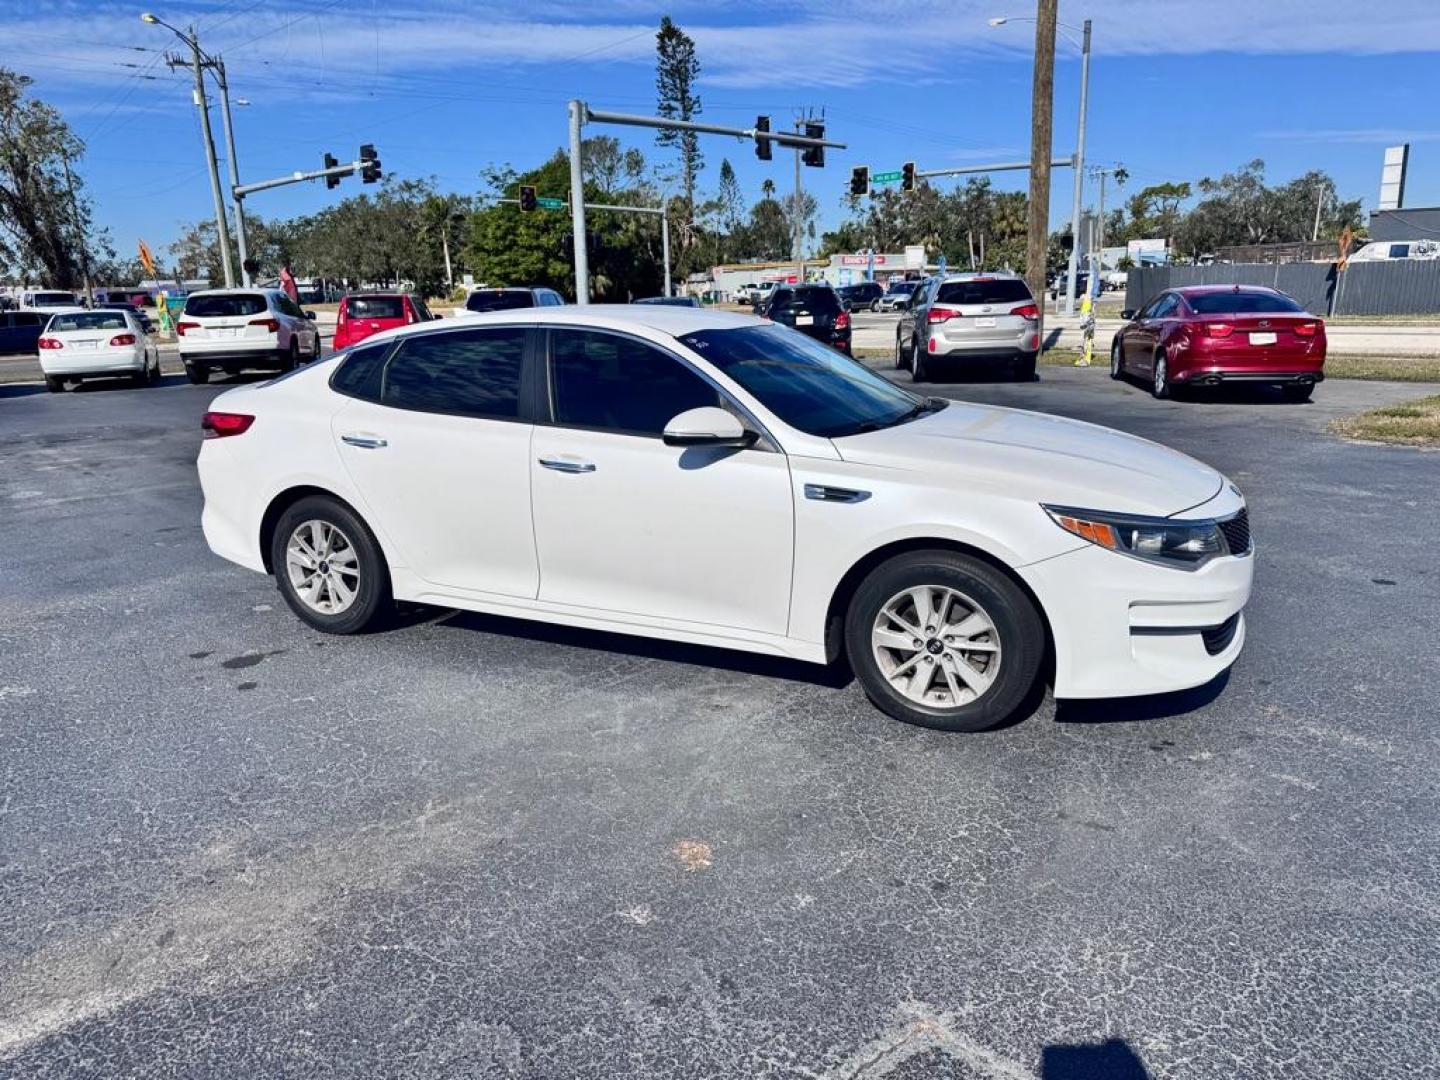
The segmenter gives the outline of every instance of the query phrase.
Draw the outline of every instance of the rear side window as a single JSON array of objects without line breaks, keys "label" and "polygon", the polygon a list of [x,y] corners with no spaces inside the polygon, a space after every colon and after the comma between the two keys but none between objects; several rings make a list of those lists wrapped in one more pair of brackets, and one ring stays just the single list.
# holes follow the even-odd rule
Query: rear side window
[{"label": "rear side window", "polygon": [[403,300],[397,297],[352,297],[347,300],[347,317],[357,319],[404,319]]},{"label": "rear side window", "polygon": [[1274,293],[1248,291],[1208,293],[1188,296],[1186,301],[1196,314],[1215,314],[1277,312],[1297,313],[1305,311],[1298,303],[1286,296]]},{"label": "rear side window", "polygon": [[389,353],[392,343],[388,342],[357,348],[349,353],[332,376],[330,386],[336,391],[345,395],[377,402],[381,400],[382,380],[385,356]]},{"label": "rear side window", "polygon": [[519,327],[487,327],[423,335],[406,339],[386,368],[382,400],[384,405],[413,410],[505,419],[518,417],[526,329]]},{"label": "rear side window", "polygon": [[936,303],[965,304],[998,304],[1031,302],[1032,298],[1025,283],[1017,279],[1002,278],[997,279],[950,282],[944,282],[939,287]]},{"label": "rear side window", "polygon": [[267,310],[265,298],[258,294],[225,294],[227,295],[193,296],[187,297],[184,312],[187,316],[198,317],[241,317],[261,314]]},{"label": "rear side window", "polygon": [[514,290],[492,289],[473,292],[467,297],[465,305],[466,309],[473,312],[482,312],[519,309],[536,306],[530,290],[512,289]]},{"label": "rear side window", "polygon": [[679,413],[698,407],[720,405],[719,394],[712,386],[674,357],[635,339],[601,332],[558,330],[551,332],[553,396],[556,421],[559,425],[605,430],[619,433],[659,436],[665,425]]}]

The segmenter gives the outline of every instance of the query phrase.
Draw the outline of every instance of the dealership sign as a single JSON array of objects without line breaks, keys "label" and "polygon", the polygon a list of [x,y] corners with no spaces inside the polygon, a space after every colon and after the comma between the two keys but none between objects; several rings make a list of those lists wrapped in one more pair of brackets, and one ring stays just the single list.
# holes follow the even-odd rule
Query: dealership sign
[{"label": "dealership sign", "polygon": [[867,266],[871,264],[872,258],[874,266],[882,266],[886,264],[886,256],[881,254],[866,255],[840,255],[838,259],[841,266]]}]

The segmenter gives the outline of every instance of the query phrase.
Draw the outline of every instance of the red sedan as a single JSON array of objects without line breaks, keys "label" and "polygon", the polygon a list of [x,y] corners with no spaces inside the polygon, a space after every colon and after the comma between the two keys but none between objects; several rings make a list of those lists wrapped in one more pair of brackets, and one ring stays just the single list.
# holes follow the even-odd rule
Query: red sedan
[{"label": "red sedan", "polygon": [[1121,313],[1128,323],[1114,337],[1111,350],[1111,378],[1120,379],[1130,375],[1146,377],[1155,398],[1166,398],[1178,387],[1215,386],[1225,382],[1252,382],[1279,386],[1288,401],[1307,401],[1315,384],[1322,381],[1326,344],[1324,323],[1282,292],[1259,286],[1222,285],[1174,288],[1157,295],[1139,312],[1127,309]]}]

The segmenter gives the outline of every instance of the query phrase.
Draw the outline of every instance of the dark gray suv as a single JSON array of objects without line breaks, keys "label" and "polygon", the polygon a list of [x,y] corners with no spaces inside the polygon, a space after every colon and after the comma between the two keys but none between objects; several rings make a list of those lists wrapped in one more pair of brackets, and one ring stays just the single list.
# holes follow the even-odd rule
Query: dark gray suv
[{"label": "dark gray suv", "polygon": [[971,373],[982,367],[1003,368],[1019,381],[1034,380],[1039,349],[1040,310],[1023,278],[1009,273],[967,273],[929,278],[917,288],[909,305],[901,312],[896,332],[895,367],[910,370],[914,382],[923,382],[944,368]]}]

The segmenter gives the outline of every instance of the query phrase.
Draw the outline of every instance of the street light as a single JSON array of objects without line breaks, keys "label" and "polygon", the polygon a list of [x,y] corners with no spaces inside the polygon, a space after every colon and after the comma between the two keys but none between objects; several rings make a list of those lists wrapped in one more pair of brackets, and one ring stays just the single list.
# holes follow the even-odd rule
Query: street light
[{"label": "street light", "polygon": [[[1066,34],[1067,39],[1080,47],[1082,59],[1078,128],[1074,166],[1074,182],[1072,212],[1072,242],[1068,265],[1065,313],[1068,317],[1074,315],[1078,264],[1079,230],[1083,190],[1083,178],[1091,36],[1091,19],[1085,19],[1082,27],[1057,22],[1058,27],[1081,34],[1080,41]],[[1004,26],[1009,22],[1033,22],[1035,18],[1025,17],[1014,18],[1002,15],[988,18],[988,25],[993,28]]]},{"label": "street light", "polygon": [[[157,25],[169,30],[188,47],[191,53],[195,81],[194,98],[200,117],[204,145],[211,184],[224,282],[227,288],[235,286],[231,260],[230,240],[218,167],[208,110],[203,73],[205,66],[213,67],[219,75],[220,85],[226,105],[224,120],[228,134],[230,130],[228,103],[228,89],[225,82],[222,64],[202,52],[193,27],[187,34],[150,12],[143,12],[139,19],[149,25]],[[230,146],[230,162],[233,184],[237,184],[232,138]],[[243,219],[237,222],[241,230],[242,256],[243,261]]]}]

